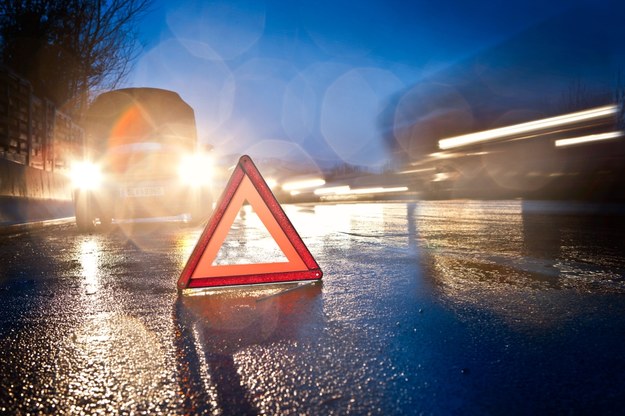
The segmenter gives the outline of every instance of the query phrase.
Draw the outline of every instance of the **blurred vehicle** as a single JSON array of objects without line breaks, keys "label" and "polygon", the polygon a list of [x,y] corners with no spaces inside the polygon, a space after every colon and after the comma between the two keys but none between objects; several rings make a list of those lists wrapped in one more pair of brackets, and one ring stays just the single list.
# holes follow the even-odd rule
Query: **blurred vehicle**
[{"label": "blurred vehicle", "polygon": [[198,148],[194,111],[176,92],[154,88],[127,88],[104,93],[97,97],[88,110],[84,123],[87,136],[87,143],[84,160],[73,163],[71,172],[77,228],[84,231],[92,230],[98,225],[109,226],[113,219],[129,219],[183,215],[195,223],[203,221],[212,212],[211,169],[212,165],[210,156],[206,150]]},{"label": "blurred vehicle", "polygon": [[405,165],[400,173],[407,176],[424,198],[435,199],[462,198],[505,199],[509,198],[596,200],[624,201],[625,155],[625,133],[619,123],[622,116],[621,106],[612,103],[603,106],[502,126],[491,129],[442,138],[437,143],[438,149]]}]

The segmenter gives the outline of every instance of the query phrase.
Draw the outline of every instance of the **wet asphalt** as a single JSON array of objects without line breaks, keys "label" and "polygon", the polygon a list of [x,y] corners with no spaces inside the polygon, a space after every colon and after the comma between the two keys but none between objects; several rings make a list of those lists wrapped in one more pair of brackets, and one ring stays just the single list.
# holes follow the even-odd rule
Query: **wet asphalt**
[{"label": "wet asphalt", "polygon": [[[71,223],[0,235],[0,414],[314,414],[622,414],[625,396],[625,212],[620,208],[558,202],[491,201],[423,201],[391,203],[288,205],[284,209],[325,274],[321,283],[218,290],[205,293],[179,294],[175,283],[202,229],[177,222],[126,223],[92,234],[80,234]],[[252,212],[237,219],[215,263],[226,264],[278,260],[283,256]]]}]

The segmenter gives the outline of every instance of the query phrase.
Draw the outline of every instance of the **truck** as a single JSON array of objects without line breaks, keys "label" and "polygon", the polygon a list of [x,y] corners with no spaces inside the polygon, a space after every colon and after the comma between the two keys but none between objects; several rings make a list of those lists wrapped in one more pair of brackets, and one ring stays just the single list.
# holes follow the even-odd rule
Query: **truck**
[{"label": "truck", "polygon": [[212,162],[209,149],[198,144],[194,110],[176,92],[155,88],[125,88],[102,93],[90,105],[83,122],[86,134],[85,156],[72,164],[71,173],[76,224],[80,231],[92,231],[99,227],[106,228],[118,220],[149,218],[175,217],[191,223],[200,223],[208,217],[212,210],[211,168]]}]

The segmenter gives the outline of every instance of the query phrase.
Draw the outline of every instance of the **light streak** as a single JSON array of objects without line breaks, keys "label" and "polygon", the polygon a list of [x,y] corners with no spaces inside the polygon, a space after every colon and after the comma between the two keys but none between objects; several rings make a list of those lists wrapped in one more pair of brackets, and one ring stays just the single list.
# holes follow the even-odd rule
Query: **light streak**
[{"label": "light streak", "polygon": [[346,185],[344,186],[338,186],[323,188],[316,189],[314,192],[315,195],[323,195],[336,194],[342,192],[348,192],[350,189],[350,187]]},{"label": "light streak", "polygon": [[405,174],[420,173],[435,171],[435,168],[423,168],[421,169],[416,169],[401,171],[397,173],[401,174]]},{"label": "light streak", "polygon": [[567,125],[584,121],[611,116],[617,113],[618,108],[615,104],[596,108],[544,119],[478,132],[442,139],[438,142],[439,148],[444,150],[503,138],[525,133],[534,132],[540,130]]},{"label": "light streak", "polygon": [[337,186],[335,187],[322,188],[315,190],[314,194],[321,196],[328,196],[333,195],[337,196],[346,195],[351,195],[374,194],[384,193],[403,192],[408,191],[408,187],[403,186],[395,187],[379,187],[359,188],[353,189],[348,186]]},{"label": "light streak", "polygon": [[611,132],[591,135],[573,138],[561,139],[555,141],[555,146],[558,147],[570,146],[575,145],[593,142],[614,139],[618,138],[624,135],[622,131],[615,131]]},{"label": "light streak", "polygon": [[368,194],[390,193],[395,192],[404,192],[408,190],[408,187],[403,186],[399,187],[394,187],[386,188],[382,187],[362,188],[352,189],[346,193],[347,195]]},{"label": "light streak", "polygon": [[292,191],[310,188],[313,188],[325,185],[325,180],[321,178],[313,178],[291,182],[283,184],[281,188],[285,191]]}]

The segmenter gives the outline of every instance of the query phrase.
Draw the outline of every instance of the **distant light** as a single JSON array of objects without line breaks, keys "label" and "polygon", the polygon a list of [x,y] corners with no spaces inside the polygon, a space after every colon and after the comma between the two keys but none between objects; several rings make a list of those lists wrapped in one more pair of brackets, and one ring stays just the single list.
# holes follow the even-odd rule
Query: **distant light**
[{"label": "distant light", "polygon": [[454,154],[440,152],[437,152],[429,154],[429,156],[434,158],[441,159],[451,158],[455,156]]},{"label": "distant light", "polygon": [[570,146],[575,145],[593,142],[614,139],[618,138],[624,135],[622,131],[616,131],[607,133],[590,135],[586,136],[556,140],[555,142],[555,146],[558,147]]},{"label": "distant light", "polygon": [[265,180],[268,186],[268,187],[272,189],[276,187],[278,183],[275,179],[271,178],[266,178]]},{"label": "distant light", "polygon": [[435,168],[424,168],[420,169],[416,169],[401,171],[397,173],[402,174],[421,173],[435,171]]},{"label": "distant light", "polygon": [[345,192],[337,193],[337,195],[347,195],[370,194],[388,193],[399,192],[404,192],[408,190],[408,187],[403,186],[401,187],[393,187],[387,188],[381,187],[363,188],[351,189]]},{"label": "distant light", "polygon": [[490,130],[452,137],[439,140],[439,148],[444,150],[477,143],[490,141],[519,134],[531,132],[540,130],[579,122],[613,115],[617,113],[618,108],[615,104],[602,107],[539,120],[519,124]]},{"label": "distant light", "polygon": [[316,195],[324,195],[337,194],[341,192],[349,192],[350,188],[350,187],[346,185],[344,186],[338,186],[323,188],[319,188],[314,191],[315,196]]},{"label": "distant light", "polygon": [[305,189],[319,187],[325,185],[325,180],[321,178],[314,178],[286,183],[282,186],[282,190],[289,191]]},{"label": "distant light", "polygon": [[449,173],[445,172],[439,172],[435,174],[433,180],[432,178],[432,182],[440,182],[449,180],[452,176]]},{"label": "distant light", "polygon": [[398,192],[403,192],[408,191],[408,187],[403,186],[399,187],[377,187],[363,188],[351,189],[350,186],[344,185],[346,186],[339,186],[324,188],[319,189],[315,190],[315,194],[323,197],[342,196],[354,195],[371,194],[389,193]]}]

